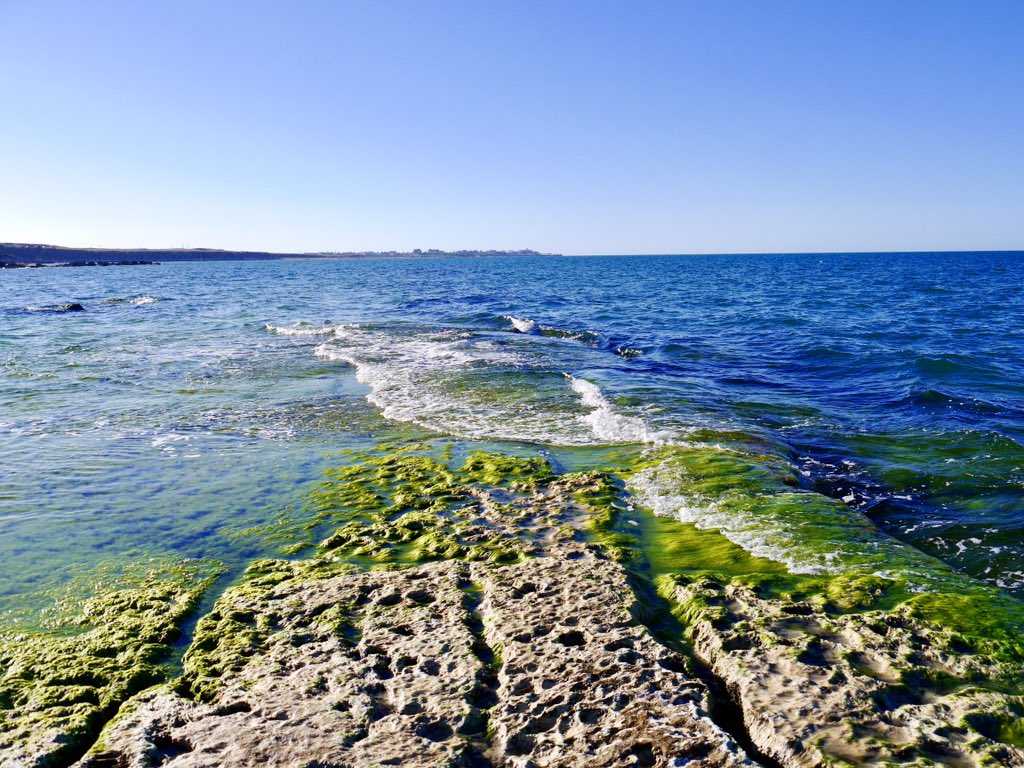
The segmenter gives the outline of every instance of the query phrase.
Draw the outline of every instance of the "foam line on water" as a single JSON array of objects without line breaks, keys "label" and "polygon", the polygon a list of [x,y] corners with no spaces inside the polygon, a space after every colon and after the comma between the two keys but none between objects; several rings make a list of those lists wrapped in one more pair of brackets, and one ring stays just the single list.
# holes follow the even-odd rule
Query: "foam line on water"
[{"label": "foam line on water", "polygon": [[265,322],[264,329],[277,335],[297,337],[307,337],[326,336],[334,333],[336,326],[326,323],[318,326],[301,321],[293,324],[279,325]]},{"label": "foam line on water", "polygon": [[663,444],[671,440],[671,435],[666,432],[653,430],[641,417],[619,414],[597,385],[591,381],[565,373],[573,391],[578,394],[583,405],[591,410],[582,418],[600,442],[623,443],[643,443],[655,445]]},{"label": "foam line on water", "polygon": [[418,425],[437,432],[476,439],[500,439],[562,445],[582,445],[594,443],[593,437],[576,416],[574,403],[556,392],[547,400],[537,397],[538,387],[543,387],[543,373],[534,374],[528,350],[506,347],[466,330],[379,329],[370,327],[346,326],[335,328],[333,334],[317,346],[314,353],[322,359],[341,361],[354,367],[357,379],[369,388],[368,401],[380,409],[384,418]]}]

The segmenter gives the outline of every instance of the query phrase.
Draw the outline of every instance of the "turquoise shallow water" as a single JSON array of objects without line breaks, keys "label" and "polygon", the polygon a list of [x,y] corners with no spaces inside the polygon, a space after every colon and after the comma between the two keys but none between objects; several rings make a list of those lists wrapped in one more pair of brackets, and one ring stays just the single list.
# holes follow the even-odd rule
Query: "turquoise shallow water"
[{"label": "turquoise shallow water", "polygon": [[[177,263],[155,266],[4,271],[0,284],[0,610],[17,611],[40,602],[39,592],[102,563],[163,556],[214,557],[236,568],[271,548],[243,530],[300,507],[306,490],[344,451],[418,433],[517,447],[536,444],[566,466],[599,444],[744,441],[791,464],[805,487],[839,498],[875,524],[969,574],[1020,592],[1024,579],[1024,259],[1014,254],[788,255],[784,256],[618,257]],[[82,303],[84,312],[58,311],[68,302]]]}]

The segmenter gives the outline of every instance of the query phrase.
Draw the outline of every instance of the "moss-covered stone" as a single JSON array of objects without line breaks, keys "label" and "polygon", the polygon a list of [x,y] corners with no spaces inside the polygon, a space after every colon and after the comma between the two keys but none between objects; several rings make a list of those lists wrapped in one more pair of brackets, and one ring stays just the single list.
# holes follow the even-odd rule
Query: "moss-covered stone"
[{"label": "moss-covered stone", "polygon": [[69,763],[88,748],[106,721],[123,702],[138,691],[166,679],[168,670],[165,664],[181,625],[219,570],[215,564],[203,562],[161,568],[123,582],[87,599],[80,611],[65,618],[61,631],[43,631],[0,636],[0,763],[45,766]]},{"label": "moss-covered stone", "polygon": [[478,451],[471,453],[459,470],[459,477],[465,481],[493,486],[509,486],[527,489],[534,488],[540,483],[550,480],[553,475],[551,467],[545,459],[538,457],[526,458]]},{"label": "moss-covered stone", "polygon": [[[282,617],[304,583],[376,571],[454,560],[490,564],[515,563],[554,552],[608,556],[622,563],[640,605],[634,616],[671,646],[719,656],[724,673],[760,663],[791,669],[833,692],[855,688],[863,705],[886,711],[917,705],[914,690],[925,690],[960,718],[955,743],[960,753],[998,758],[998,745],[1015,749],[1021,737],[1012,703],[1024,692],[1024,608],[1015,601],[882,534],[866,518],[837,501],[801,489],[790,466],[764,446],[732,448],[674,446],[626,456],[619,466],[557,475],[545,459],[478,451],[454,466],[451,452],[423,443],[379,455],[353,455],[353,463],[331,469],[311,494],[305,520],[292,516],[273,521],[258,535],[279,536],[282,550],[296,552],[331,529],[307,561],[257,561],[198,624],[174,691],[193,702],[211,703],[273,645],[280,652]],[[93,734],[115,706],[137,689],[161,678],[151,674],[172,636],[141,631],[122,678],[92,678],[109,668],[89,657],[63,677],[22,679],[1,650],[4,682],[0,687],[0,723],[18,721],[24,741],[31,723],[21,711],[59,716],[64,734]],[[821,764],[843,764],[851,755],[835,745],[855,742],[911,766],[933,759],[924,741],[893,745],[889,731],[866,723],[859,710],[848,728],[832,727],[816,748]],[[347,604],[328,607],[311,619],[317,628],[354,645],[359,632],[351,617],[366,611]],[[152,612],[148,597],[124,597],[104,603],[118,616]],[[305,643],[303,631],[289,629],[288,642]],[[689,505],[690,513],[671,518],[672,505]],[[981,746],[971,748],[961,733],[966,728]],[[441,563],[435,567],[466,571],[464,564]],[[657,516],[643,504],[664,501]],[[852,646],[844,637],[867,638]]]}]

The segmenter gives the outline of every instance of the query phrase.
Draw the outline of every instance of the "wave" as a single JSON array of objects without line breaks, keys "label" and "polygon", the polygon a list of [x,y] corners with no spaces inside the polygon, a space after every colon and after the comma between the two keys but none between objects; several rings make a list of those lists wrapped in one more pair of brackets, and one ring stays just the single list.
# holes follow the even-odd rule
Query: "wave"
[{"label": "wave", "polygon": [[502,317],[511,323],[513,330],[518,333],[529,334],[537,332],[538,326],[536,322],[527,318],[521,318],[511,315],[506,315]]},{"label": "wave", "polygon": [[753,493],[737,489],[713,495],[692,490],[694,482],[707,481],[706,477],[691,476],[684,466],[667,459],[634,474],[627,482],[627,487],[637,501],[657,515],[676,519],[702,530],[715,530],[751,555],[779,563],[795,574],[835,574],[854,571],[871,573],[884,578],[904,577],[917,588],[931,588],[952,576],[952,572],[931,557],[884,534],[864,515],[820,494],[768,487]]},{"label": "wave", "polygon": [[115,296],[106,298],[102,300],[102,304],[130,304],[136,306],[144,306],[156,303],[161,300],[161,298],[146,294],[134,295],[136,296],[122,297]]},{"label": "wave", "polygon": [[644,352],[640,349],[635,347],[631,347],[623,345],[617,345],[611,350],[617,355],[624,358],[629,359],[641,356]]},{"label": "wave", "polygon": [[334,328],[333,333],[314,349],[320,359],[344,362],[354,367],[357,379],[371,389],[366,399],[380,409],[384,418],[417,425],[435,432],[476,439],[496,439],[562,445],[587,445],[595,442],[592,432],[579,416],[577,402],[567,396],[562,375],[543,371],[528,346],[504,345],[466,330],[439,330],[346,326]]},{"label": "wave", "polygon": [[591,409],[583,419],[590,427],[595,437],[602,442],[619,443],[641,443],[659,445],[668,442],[672,437],[666,432],[654,432],[642,418],[618,413],[597,385],[585,379],[565,374],[573,390],[579,395],[583,405]]},{"label": "wave", "polygon": [[532,319],[510,315],[503,315],[502,319],[510,323],[512,332],[529,335],[535,335],[562,339],[579,342],[594,347],[600,346],[601,335],[592,331],[567,329],[541,324]]},{"label": "wave", "polygon": [[981,415],[996,415],[1006,410],[1014,410],[1009,408],[1005,409],[996,404],[974,397],[946,392],[938,389],[930,388],[911,392],[902,402],[925,409],[952,410]]},{"label": "wave", "polygon": [[302,321],[288,325],[278,325],[271,323],[265,323],[264,328],[268,331],[277,335],[297,337],[305,337],[324,336],[332,334],[336,330],[336,326],[325,323],[319,326],[316,326],[306,322]]},{"label": "wave", "polygon": [[332,327],[328,336],[315,349],[316,357],[351,364],[359,381],[369,387],[368,401],[380,409],[384,418],[418,425],[442,433],[477,439],[500,439],[568,446],[637,443],[659,445],[671,440],[671,435],[652,429],[641,417],[619,413],[594,382],[550,369],[544,352],[525,340],[495,338],[464,329],[435,329],[349,325]]},{"label": "wave", "polygon": [[981,360],[971,355],[953,353],[935,356],[918,356],[913,359],[913,364],[917,371],[925,376],[937,378],[950,378],[970,376],[982,378],[987,378],[998,373],[998,368],[993,361]]},{"label": "wave", "polygon": [[681,491],[686,481],[685,474],[666,463],[637,472],[626,485],[637,501],[656,515],[691,524],[702,530],[715,530],[752,555],[782,563],[793,573],[808,574],[833,572],[835,557],[823,556],[814,561],[796,556],[792,531],[770,525],[768,521],[759,515],[732,510],[724,511],[718,502],[699,495],[690,495]]}]

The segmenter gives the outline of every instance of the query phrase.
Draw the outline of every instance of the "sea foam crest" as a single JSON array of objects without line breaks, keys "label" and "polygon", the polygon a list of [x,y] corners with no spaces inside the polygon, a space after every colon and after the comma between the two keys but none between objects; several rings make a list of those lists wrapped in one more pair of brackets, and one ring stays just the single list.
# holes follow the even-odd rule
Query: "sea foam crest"
[{"label": "sea foam crest", "polygon": [[369,387],[368,401],[382,410],[384,418],[415,424],[442,433],[478,439],[502,439],[553,444],[578,445],[594,443],[593,437],[574,416],[574,403],[562,396],[535,403],[537,388],[546,384],[523,378],[522,372],[530,366],[529,351],[499,344],[466,330],[385,329],[369,327],[349,326],[336,328],[332,336],[317,346],[314,353],[322,359],[346,362],[355,368],[357,379]]},{"label": "sea foam crest", "polygon": [[838,571],[840,551],[808,553],[794,531],[781,523],[754,512],[731,508],[725,510],[714,500],[698,495],[691,495],[680,492],[685,483],[684,471],[665,463],[637,472],[626,485],[638,502],[649,509],[656,515],[672,518],[704,530],[716,530],[732,542],[753,555],[784,564],[791,573],[806,574],[834,573]]},{"label": "sea foam crest", "polygon": [[642,418],[618,413],[597,385],[585,379],[565,374],[574,392],[578,394],[583,405],[592,410],[583,417],[583,421],[588,425],[597,439],[603,442],[662,444],[671,440],[671,434],[652,430]]},{"label": "sea foam crest", "polygon": [[275,334],[284,336],[303,337],[325,336],[334,333],[336,326],[325,323],[318,326],[303,321],[287,325],[279,325],[267,322],[264,326],[265,330]]},{"label": "sea foam crest", "polygon": [[602,337],[597,333],[586,330],[576,330],[561,328],[554,326],[542,324],[532,319],[511,315],[503,315],[501,318],[509,322],[514,332],[529,335],[535,335],[577,342],[593,347],[599,346]]},{"label": "sea foam crest", "polygon": [[503,318],[510,322],[514,330],[520,333],[527,334],[535,333],[538,329],[537,321],[527,318],[522,318],[511,315],[504,315]]}]

